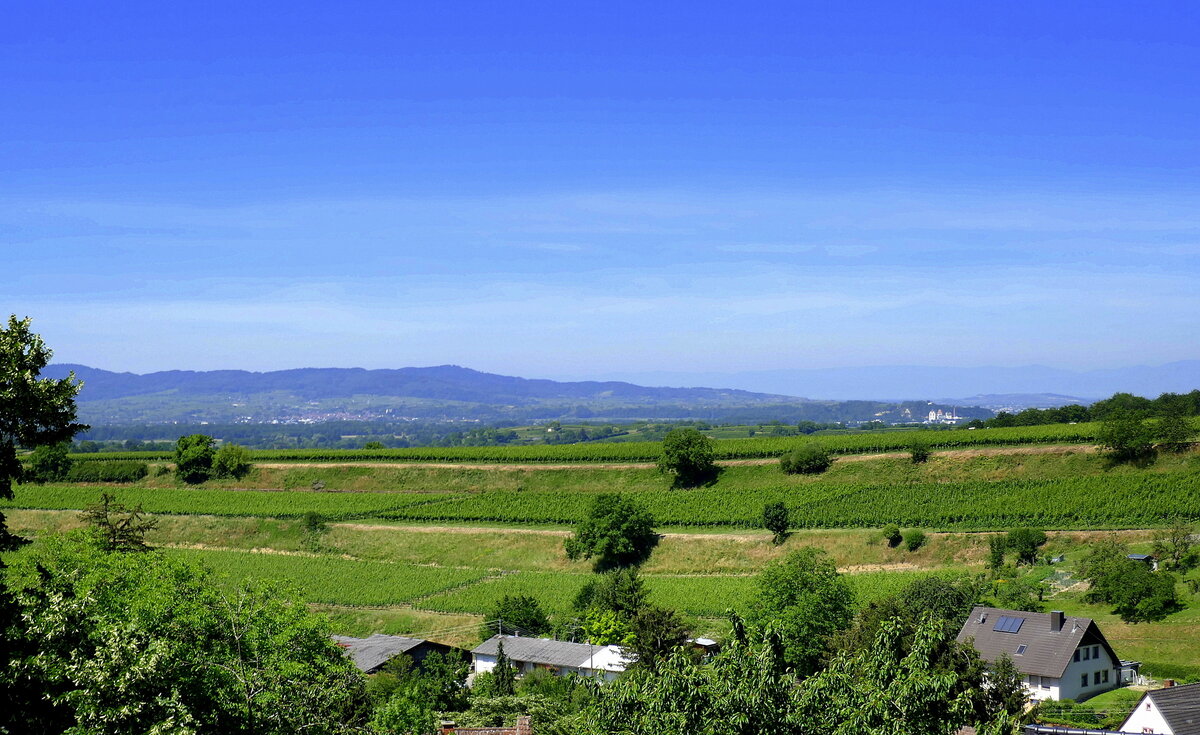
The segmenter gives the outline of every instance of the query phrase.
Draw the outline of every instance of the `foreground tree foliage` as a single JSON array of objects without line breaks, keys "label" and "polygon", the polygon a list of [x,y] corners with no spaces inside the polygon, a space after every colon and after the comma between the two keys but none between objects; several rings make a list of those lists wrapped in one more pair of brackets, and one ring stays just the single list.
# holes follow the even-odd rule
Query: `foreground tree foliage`
[{"label": "foreground tree foliage", "polygon": [[[17,446],[36,447],[64,443],[87,426],[77,423],[74,399],[83,385],[72,374],[62,379],[38,379],[54,353],[44,345],[40,336],[30,330],[31,319],[18,320],[13,314],[8,320],[6,328],[0,329],[0,499],[13,499],[12,484],[22,479],[23,469],[17,454]],[[22,540],[8,531],[3,514],[0,514],[0,552],[17,548]]]},{"label": "foreground tree foliage", "polygon": [[37,553],[23,556],[6,577],[11,597],[20,610],[22,625],[6,630],[14,661],[0,672],[0,688],[24,699],[8,702],[0,716],[8,732],[262,734],[349,732],[365,720],[363,678],[329,637],[328,622],[271,586],[247,586],[227,592],[203,569],[154,552],[139,554],[113,554],[98,549],[86,534],[45,540]]},{"label": "foreground tree foliage", "polygon": [[565,550],[570,559],[595,559],[594,567],[598,572],[640,564],[648,557],[658,541],[658,536],[654,529],[654,520],[650,513],[634,501],[617,494],[600,494],[596,498],[588,517],[577,526],[574,535],[565,541]]},{"label": "foreground tree foliage", "polygon": [[816,671],[832,637],[849,626],[854,615],[854,594],[847,582],[841,578],[832,560],[823,552],[808,547],[791,553],[784,558],[769,565],[758,578],[756,593],[747,621],[760,631],[772,630],[777,637],[781,650],[782,659],[788,666],[804,676]]},{"label": "foreground tree foliage", "polygon": [[964,725],[984,725],[987,732],[1011,732],[1012,716],[997,702],[988,698],[982,685],[984,668],[973,651],[954,642],[951,626],[928,617],[913,629],[896,620],[884,621],[871,645],[861,650],[837,655],[825,669],[803,680],[785,661],[783,642],[770,630],[752,641],[735,618],[733,641],[708,664],[701,665],[682,653],[671,656],[654,672],[635,672],[597,690],[595,706],[581,730],[592,735],[758,735],[772,733],[859,735],[863,733],[888,733],[892,735],[948,735]]}]

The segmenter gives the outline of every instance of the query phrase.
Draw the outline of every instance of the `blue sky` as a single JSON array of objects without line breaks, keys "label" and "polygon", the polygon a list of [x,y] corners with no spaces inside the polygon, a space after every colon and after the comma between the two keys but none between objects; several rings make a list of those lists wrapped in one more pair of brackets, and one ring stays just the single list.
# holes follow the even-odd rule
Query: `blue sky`
[{"label": "blue sky", "polygon": [[15,5],[0,30],[0,242],[5,264],[0,311],[31,315],[60,360],[124,370],[459,364],[496,372],[542,377],[600,377],[659,371],[712,372],[891,364],[1110,367],[1200,358],[1200,7],[1193,3],[352,3],[61,3]]}]

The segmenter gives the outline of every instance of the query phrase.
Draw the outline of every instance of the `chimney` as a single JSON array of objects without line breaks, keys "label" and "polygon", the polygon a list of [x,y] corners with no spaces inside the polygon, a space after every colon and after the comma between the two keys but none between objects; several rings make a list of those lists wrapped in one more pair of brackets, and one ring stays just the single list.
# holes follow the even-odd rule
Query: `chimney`
[{"label": "chimney", "polygon": [[456,729],[456,725],[455,721],[443,720],[440,723],[440,731],[441,735],[453,735]]},{"label": "chimney", "polygon": [[1052,611],[1050,614],[1050,618],[1051,630],[1054,632],[1058,632],[1062,630],[1065,620],[1064,611]]},{"label": "chimney", "polygon": [[1175,680],[1171,679],[1165,679],[1163,682],[1163,688],[1169,688],[1175,686]]}]

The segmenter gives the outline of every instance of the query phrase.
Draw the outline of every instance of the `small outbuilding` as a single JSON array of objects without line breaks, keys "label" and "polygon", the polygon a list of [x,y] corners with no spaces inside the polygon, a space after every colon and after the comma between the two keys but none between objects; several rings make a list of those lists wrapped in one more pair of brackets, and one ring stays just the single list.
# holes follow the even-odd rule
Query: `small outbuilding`
[{"label": "small outbuilding", "polygon": [[381,667],[397,655],[406,654],[418,665],[431,653],[454,654],[465,658],[468,654],[462,649],[431,641],[392,635],[375,634],[367,638],[360,638],[333,635],[333,640],[339,645],[361,671],[370,674],[378,672]]}]

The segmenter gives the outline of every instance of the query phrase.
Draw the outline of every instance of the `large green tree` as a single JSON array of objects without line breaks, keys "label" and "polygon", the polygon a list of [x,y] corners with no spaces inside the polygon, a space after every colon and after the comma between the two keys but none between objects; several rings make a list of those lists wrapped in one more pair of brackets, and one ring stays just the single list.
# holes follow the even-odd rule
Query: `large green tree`
[{"label": "large green tree", "polygon": [[175,453],[175,473],[178,478],[189,484],[194,484],[206,481],[212,474],[215,456],[214,441],[213,437],[201,434],[194,434],[178,438]]},{"label": "large green tree", "polygon": [[832,636],[848,627],[854,616],[854,595],[850,586],[839,574],[832,560],[821,550],[805,548],[793,552],[768,566],[759,577],[747,620],[760,630],[773,630],[778,632],[783,648],[783,657],[799,674],[806,675],[816,670]]},{"label": "large green tree", "polygon": [[9,732],[134,733],[188,733],[196,735],[281,735],[301,732],[328,734],[342,732],[365,719],[363,677],[332,641],[328,621],[274,587],[253,585],[228,590],[203,568],[161,553],[123,554],[103,552],[86,533],[66,538],[49,538],[10,568],[7,583],[22,613],[17,661],[0,674],[0,689],[35,694],[33,700],[0,708]]},{"label": "large green tree", "polygon": [[[41,371],[48,365],[53,353],[45,346],[41,337],[30,330],[30,318],[20,319],[13,315],[8,318],[7,328],[0,329],[0,499],[13,499],[12,484],[22,478],[22,465],[17,454],[17,448],[59,444],[70,439],[78,432],[88,428],[76,421],[75,397],[82,386],[73,373],[62,379],[39,378]],[[0,551],[13,550],[22,541],[8,531],[3,514],[0,514]]]},{"label": "large green tree", "polygon": [[694,428],[676,428],[667,433],[663,438],[661,455],[658,464],[660,470],[674,476],[674,483],[679,486],[692,487],[703,484],[715,478],[718,470],[715,460],[715,447],[711,439]]},{"label": "large green tree", "polygon": [[565,550],[570,559],[594,559],[595,571],[602,571],[639,564],[647,558],[657,543],[658,536],[654,529],[654,520],[651,514],[636,502],[618,494],[600,494],[596,498],[588,517],[577,526],[574,535],[565,541]]},{"label": "large green tree", "polygon": [[693,657],[678,653],[663,660],[655,671],[637,670],[598,690],[595,705],[579,731],[599,735],[760,735],[764,733],[809,733],[823,735],[859,735],[866,732],[893,735],[947,735],[966,725],[982,725],[988,733],[1012,732],[1010,714],[990,701],[982,681],[985,669],[972,649],[955,643],[953,628],[928,618],[911,630],[899,621],[885,620],[871,644],[856,652],[838,654],[825,670],[804,679],[789,669],[780,640],[769,632],[760,637],[741,633],[739,621],[734,621],[734,639],[709,664],[698,664]]}]

